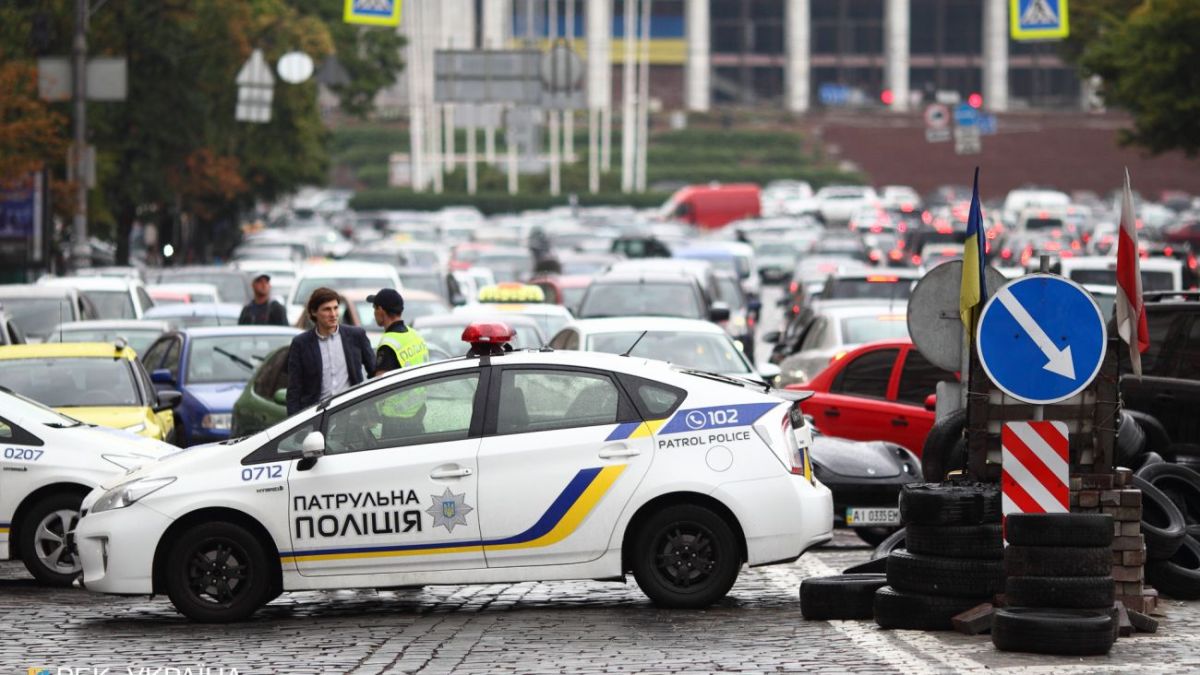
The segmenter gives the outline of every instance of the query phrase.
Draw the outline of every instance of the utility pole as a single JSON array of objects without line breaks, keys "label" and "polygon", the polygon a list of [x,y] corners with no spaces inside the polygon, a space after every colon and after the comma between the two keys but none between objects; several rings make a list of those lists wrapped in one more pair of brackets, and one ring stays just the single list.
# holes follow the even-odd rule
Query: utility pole
[{"label": "utility pole", "polygon": [[622,94],[623,98],[622,131],[622,166],[621,187],[622,193],[628,193],[634,190],[634,172],[635,142],[637,126],[635,120],[636,107],[635,52],[637,26],[636,17],[636,1],[628,0],[624,4],[624,53]]},{"label": "utility pole", "polygon": [[75,0],[75,32],[72,51],[73,69],[74,143],[73,170],[76,187],[76,202],[72,225],[71,268],[77,269],[91,267],[91,251],[88,239],[87,206],[88,195],[87,132],[86,107],[87,95],[87,42],[86,38],[89,9],[87,0]]},{"label": "utility pole", "polygon": [[650,53],[651,13],[651,0],[642,0],[641,35],[640,51],[638,107],[638,128],[635,164],[635,191],[644,193],[647,188],[647,153],[648,141]]}]

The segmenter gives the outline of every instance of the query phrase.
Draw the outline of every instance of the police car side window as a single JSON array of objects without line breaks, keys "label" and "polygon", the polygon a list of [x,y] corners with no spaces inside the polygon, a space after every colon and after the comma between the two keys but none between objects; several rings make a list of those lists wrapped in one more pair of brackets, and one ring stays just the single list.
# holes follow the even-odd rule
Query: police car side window
[{"label": "police car side window", "polygon": [[456,374],[437,379],[404,384],[350,404],[327,415],[325,434],[328,454],[336,454],[412,445],[454,441],[468,439],[479,380],[478,372]]},{"label": "police car side window", "polygon": [[615,423],[618,416],[619,393],[611,378],[605,375],[565,370],[508,370],[503,371],[500,388],[500,399],[497,418],[497,434],[525,433]]}]

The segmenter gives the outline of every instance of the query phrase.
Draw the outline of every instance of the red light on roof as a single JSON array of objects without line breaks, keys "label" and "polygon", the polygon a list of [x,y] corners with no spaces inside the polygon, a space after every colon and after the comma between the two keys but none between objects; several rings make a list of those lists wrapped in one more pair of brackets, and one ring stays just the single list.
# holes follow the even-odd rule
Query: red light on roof
[{"label": "red light on roof", "polygon": [[514,330],[505,323],[497,322],[482,322],[468,325],[464,330],[461,338],[463,342],[474,344],[478,343],[495,344],[504,344],[512,341],[516,334]]}]

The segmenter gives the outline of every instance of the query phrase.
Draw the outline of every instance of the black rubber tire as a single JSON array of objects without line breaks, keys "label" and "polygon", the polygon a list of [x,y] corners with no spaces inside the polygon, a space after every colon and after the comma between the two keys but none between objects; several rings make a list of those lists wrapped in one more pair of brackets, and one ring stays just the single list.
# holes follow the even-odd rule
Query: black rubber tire
[{"label": "black rubber tire", "polygon": [[890,586],[884,586],[875,593],[873,610],[876,623],[883,629],[951,630],[953,617],[980,604],[980,599],[937,596],[900,591]]},{"label": "black rubber tire", "polygon": [[[708,607],[725,596],[736,580],[742,563],[737,540],[733,530],[719,515],[707,508],[691,504],[677,504],[665,508],[650,516],[640,527],[633,540],[632,569],[639,587],[659,607],[678,609],[695,609]],[[691,581],[699,581],[693,586],[682,585],[668,577],[673,573],[656,565],[660,555],[706,555],[710,557],[706,570],[693,569],[689,571],[682,565],[666,565],[681,574],[696,575]]]},{"label": "black rubber tire", "polygon": [[965,526],[1001,522],[1001,503],[999,486],[992,484],[977,483],[971,484],[911,483],[902,486],[899,501],[902,523],[909,524],[944,526]]},{"label": "black rubber tire", "polygon": [[1014,514],[1009,515],[1005,521],[1005,535],[1010,545],[1035,546],[1094,547],[1111,546],[1113,534],[1113,517],[1107,514],[1056,513],[1048,514]]},{"label": "black rubber tire", "polygon": [[1013,607],[1027,607],[1073,609],[1092,609],[1111,608],[1114,601],[1114,589],[1112,576],[1071,577],[1011,576],[1007,580],[1004,591],[1009,605]]},{"label": "black rubber tire", "polygon": [[1178,600],[1200,600],[1200,543],[1193,536],[1188,536],[1176,554],[1168,561],[1149,561],[1145,567],[1146,581],[1162,594]]},{"label": "black rubber tire", "polygon": [[956,445],[963,436],[967,418],[965,409],[960,409],[935,422],[927,436],[922,447],[921,455],[922,475],[928,480],[940,481],[948,470],[949,461]]},{"label": "black rubber tire", "polygon": [[1171,444],[1171,439],[1165,428],[1159,420],[1151,414],[1135,410],[1125,409],[1124,412],[1137,422],[1145,437],[1145,444],[1143,453],[1153,452],[1162,453],[1167,451]]},{"label": "black rubber tire", "polygon": [[1113,558],[1112,550],[1107,546],[1087,547],[1025,546],[1011,545],[1004,550],[1005,573],[1010,576],[1076,577],[1105,576],[1111,575]]},{"label": "black rubber tire", "polygon": [[[272,577],[279,573],[259,539],[239,525],[226,522],[209,522],[196,525],[180,535],[172,544],[167,554],[163,575],[167,594],[178,611],[192,620],[207,623],[225,623],[245,620],[274,597],[280,583]],[[198,594],[191,584],[194,562],[199,555],[208,558],[215,564],[219,561],[224,564],[231,558],[237,565],[233,567],[246,582],[229,588],[230,599],[216,602],[206,587],[204,594]],[[214,565],[209,571],[220,572]],[[223,550],[226,558],[221,560]]]},{"label": "black rubber tire", "polygon": [[1124,466],[1146,450],[1146,437],[1142,428],[1127,411],[1122,410],[1118,417],[1118,425],[1115,446],[1115,460],[1118,465]]},{"label": "black rubber tire", "polygon": [[[72,572],[59,571],[44,564],[38,554],[37,530],[40,524],[56,512],[72,511],[75,515],[73,519],[64,527],[69,531],[73,529],[73,524],[78,522],[80,506],[83,499],[82,495],[65,492],[49,494],[36,503],[24,516],[21,523],[17,541],[13,542],[27,570],[43,585],[58,587],[69,587],[81,571],[78,553],[68,549],[63,552],[63,558],[58,558],[64,563],[72,562]],[[50,534],[67,534],[58,532],[61,528],[50,528]],[[62,519],[55,519],[60,525]]]},{"label": "black rubber tire", "polygon": [[871,560],[881,559],[885,560],[892,551],[905,549],[906,543],[906,528],[902,527],[878,545],[872,553]]},{"label": "black rubber tire", "polygon": [[1132,460],[1127,468],[1135,473],[1149,466],[1165,462],[1164,458],[1158,453],[1153,451],[1149,451],[1140,455]]},{"label": "black rubber tire", "polygon": [[1004,549],[1000,524],[957,526],[936,526],[912,524],[907,527],[906,549],[910,552],[921,555],[976,559],[997,560],[1002,558]]},{"label": "black rubber tire", "polygon": [[853,529],[856,535],[865,543],[873,547],[877,547],[885,541],[896,532],[897,528],[889,527],[862,527]]},{"label": "black rubber tire", "polygon": [[873,558],[867,561],[844,569],[841,574],[886,574],[887,556],[879,558]]},{"label": "black rubber tire", "polygon": [[1141,531],[1145,539],[1147,560],[1169,560],[1179,549],[1186,534],[1186,523],[1183,513],[1169,497],[1161,490],[1142,477],[1135,475],[1132,479],[1132,486],[1142,491],[1142,512]]},{"label": "black rubber tire", "polygon": [[1001,560],[958,559],[914,554],[907,551],[895,551],[888,556],[887,576],[889,585],[898,590],[921,594],[982,599],[990,598],[1004,589],[1004,579],[1003,564]]},{"label": "black rubber tire", "polygon": [[1200,474],[1194,469],[1184,465],[1160,463],[1144,467],[1135,474],[1163,491],[1168,497],[1183,513],[1186,525],[1185,529],[1190,534],[1200,533]]},{"label": "black rubber tire", "polygon": [[809,578],[802,581],[799,592],[802,616],[809,620],[840,620],[869,619],[873,618],[873,606],[875,591],[887,584],[885,574],[843,574],[841,575]]},{"label": "black rubber tire", "polygon": [[1010,607],[997,609],[993,612],[991,633],[993,645],[999,650],[1073,656],[1100,655],[1108,653],[1117,637],[1111,610],[1086,610],[1034,609]]}]

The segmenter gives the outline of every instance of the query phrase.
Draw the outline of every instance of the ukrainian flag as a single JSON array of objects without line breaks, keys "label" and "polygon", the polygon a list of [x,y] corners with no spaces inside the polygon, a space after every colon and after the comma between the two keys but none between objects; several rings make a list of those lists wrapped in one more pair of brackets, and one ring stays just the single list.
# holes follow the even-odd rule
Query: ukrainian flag
[{"label": "ukrainian flag", "polygon": [[968,216],[967,231],[967,238],[964,244],[962,273],[960,291],[960,317],[969,334],[973,335],[977,314],[975,310],[986,296],[986,288],[984,272],[986,250],[984,236],[978,184],[979,168],[975,168],[973,193]]}]

